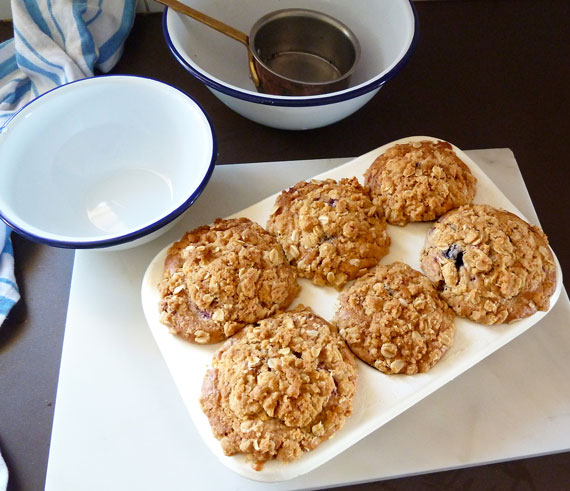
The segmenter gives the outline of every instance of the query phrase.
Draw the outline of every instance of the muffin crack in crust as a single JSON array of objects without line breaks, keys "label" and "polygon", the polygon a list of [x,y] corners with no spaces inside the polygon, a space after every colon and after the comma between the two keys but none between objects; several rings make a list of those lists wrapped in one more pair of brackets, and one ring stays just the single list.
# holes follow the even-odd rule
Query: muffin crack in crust
[{"label": "muffin crack in crust", "polygon": [[232,335],[245,325],[272,315],[288,307],[300,290],[295,270],[289,264],[280,245],[274,237],[257,224],[246,218],[226,219],[217,219],[213,225],[203,226],[189,232],[169,249],[165,263],[164,277],[159,286],[161,321],[174,333],[200,344],[218,342]]},{"label": "muffin crack in crust", "polygon": [[298,458],[305,452],[312,450],[340,429],[351,414],[357,379],[357,369],[354,357],[333,326],[304,307],[300,307],[250,325],[224,343],[214,356],[212,368],[208,370],[204,379],[200,400],[201,408],[208,417],[215,437],[219,439],[225,455],[246,454],[255,469],[260,470],[264,461],[276,459],[287,463]]},{"label": "muffin crack in crust", "polygon": [[529,224],[514,214],[486,205],[467,205],[450,212],[439,219],[428,232],[420,259],[422,269],[441,292],[442,296],[457,314],[483,324],[493,324],[509,322],[529,316],[540,310],[545,311],[549,309],[550,297],[556,288],[556,273],[553,255],[548,245],[548,239],[540,228]]},{"label": "muffin crack in crust", "polygon": [[355,177],[336,181],[332,179],[321,181],[300,182],[282,193],[277,197],[274,208],[267,222],[267,228],[281,243],[289,261],[296,267],[300,276],[311,279],[317,285],[326,285],[341,289],[347,281],[365,274],[369,268],[376,265],[382,257],[388,253],[390,243],[384,219],[380,217],[368,194],[368,190],[359,184]]},{"label": "muffin crack in crust", "polygon": [[470,203],[474,198],[476,190],[476,180],[467,166],[457,155],[449,142],[418,141],[413,143],[398,144],[389,148],[373,162],[364,175],[366,184],[370,189],[374,204],[383,212],[388,223],[402,226],[409,222],[428,221],[434,220],[453,208]]},{"label": "muffin crack in crust", "polygon": [[379,265],[366,275],[358,279],[346,290],[340,294],[337,312],[333,321],[338,327],[341,335],[357,357],[384,373],[391,374],[413,374],[430,370],[441,358],[452,345],[455,331],[453,312],[438,294],[427,277],[402,262],[396,262],[389,265]]}]

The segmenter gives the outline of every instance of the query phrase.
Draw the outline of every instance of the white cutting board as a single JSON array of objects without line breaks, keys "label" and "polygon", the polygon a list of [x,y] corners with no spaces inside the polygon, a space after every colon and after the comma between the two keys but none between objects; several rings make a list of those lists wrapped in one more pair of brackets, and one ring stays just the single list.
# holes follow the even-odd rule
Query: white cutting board
[{"label": "white cutting board", "polygon": [[[162,237],[138,249],[117,252],[77,251],[74,267],[46,485],[46,490],[145,490],[232,489],[249,490],[314,488],[393,477],[570,449],[570,401],[566,389],[570,368],[565,362],[570,356],[570,303],[565,292],[545,319],[509,344],[323,466],[303,476],[281,483],[271,484],[249,481],[223,466],[203,443],[185,408],[143,317],[139,294],[143,273],[155,254],[186,230],[240,210],[291,184],[333,168],[348,159],[218,166],[205,192],[177,226]],[[466,152],[533,224],[538,222],[512,153],[507,149]]]}]

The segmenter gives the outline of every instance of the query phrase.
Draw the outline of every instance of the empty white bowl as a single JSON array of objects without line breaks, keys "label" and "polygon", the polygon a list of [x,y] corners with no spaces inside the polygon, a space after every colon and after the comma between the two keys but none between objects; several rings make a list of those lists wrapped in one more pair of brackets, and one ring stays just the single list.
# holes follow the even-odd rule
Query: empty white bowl
[{"label": "empty white bowl", "polygon": [[196,200],[207,184],[214,167],[216,152],[215,138],[210,124],[200,105],[178,89],[154,80],[132,76],[102,76],[69,83],[42,95],[19,111],[0,131],[0,218],[17,232],[35,241],[55,246],[71,248],[126,248],[149,241],[163,231]]},{"label": "empty white bowl", "polygon": [[[304,0],[302,7],[329,14],[344,23],[358,38],[361,49],[361,57],[347,89],[327,94],[308,96],[280,96],[258,93],[249,76],[247,50],[238,42],[172,9],[166,9],[163,18],[163,31],[167,44],[178,61],[193,75],[207,86],[215,96],[236,112],[258,123],[276,128],[294,130],[317,128],[336,122],[357,111],[377,93],[381,86],[397,74],[409,59],[417,41],[417,19],[412,2],[408,0]],[[248,34],[257,19],[270,12],[281,9],[299,7],[298,0],[243,0],[237,3],[224,0],[181,0],[186,4]]]}]

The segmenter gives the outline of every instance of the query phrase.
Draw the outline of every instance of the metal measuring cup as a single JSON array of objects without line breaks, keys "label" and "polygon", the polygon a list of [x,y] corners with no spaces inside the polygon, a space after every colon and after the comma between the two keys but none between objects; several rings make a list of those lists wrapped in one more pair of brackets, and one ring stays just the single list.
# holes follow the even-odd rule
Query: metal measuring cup
[{"label": "metal measuring cup", "polygon": [[360,56],[360,45],[354,33],[340,21],[324,13],[306,9],[296,8],[279,10],[268,14],[256,21],[248,35],[176,0],[156,0],[159,2],[195,19],[240,42],[248,49],[248,67],[251,78],[258,91],[269,94],[285,96],[307,96],[335,92],[347,88]]}]

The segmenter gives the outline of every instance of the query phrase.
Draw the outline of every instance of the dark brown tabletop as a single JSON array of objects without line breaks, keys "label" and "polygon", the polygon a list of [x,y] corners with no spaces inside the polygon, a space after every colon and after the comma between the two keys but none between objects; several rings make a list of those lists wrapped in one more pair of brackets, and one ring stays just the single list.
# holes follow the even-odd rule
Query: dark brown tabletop
[{"label": "dark brown tabletop", "polygon": [[[191,94],[210,116],[219,146],[218,164],[357,156],[390,141],[409,135],[427,134],[449,140],[462,149],[508,147],[513,150],[542,225],[562,265],[567,289],[570,284],[570,193],[568,189],[570,173],[570,3],[566,0],[458,0],[416,2],[420,25],[419,44],[408,65],[359,112],[329,127],[303,132],[275,130],[250,122],[228,109],[176,62],[163,40],[160,14],[138,15],[121,60],[112,73],[143,75],[167,82]],[[17,280],[23,297],[0,328],[0,448],[10,470],[9,490],[38,490],[44,487],[74,252],[39,245],[13,235]],[[570,452],[553,455],[355,486],[350,489],[493,489],[544,490],[570,489]],[[12,25],[0,22],[0,41],[12,38]]]}]

